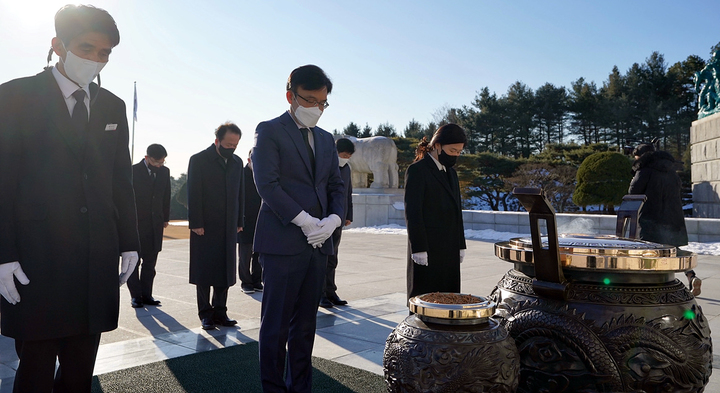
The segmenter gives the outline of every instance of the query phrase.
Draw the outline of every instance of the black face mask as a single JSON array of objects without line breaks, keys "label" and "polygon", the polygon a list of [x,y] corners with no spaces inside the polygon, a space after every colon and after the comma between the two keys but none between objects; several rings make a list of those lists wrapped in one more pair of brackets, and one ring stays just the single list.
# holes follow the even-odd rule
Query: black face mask
[{"label": "black face mask", "polygon": [[227,159],[231,159],[235,150],[234,148],[226,148],[218,144],[217,147],[219,153],[223,158]]},{"label": "black face mask", "polygon": [[445,151],[441,149],[438,157],[438,161],[443,165],[446,167],[450,168],[454,166],[457,161],[458,156],[452,156],[445,153]]}]

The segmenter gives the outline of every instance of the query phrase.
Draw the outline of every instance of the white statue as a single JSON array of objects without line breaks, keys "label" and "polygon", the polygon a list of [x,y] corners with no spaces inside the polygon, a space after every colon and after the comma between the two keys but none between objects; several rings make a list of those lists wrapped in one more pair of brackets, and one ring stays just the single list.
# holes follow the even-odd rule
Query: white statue
[{"label": "white statue", "polygon": [[352,172],[352,188],[367,188],[367,177],[369,173],[373,173],[373,181],[369,188],[398,188],[399,184],[398,176],[397,153],[397,148],[393,140],[387,137],[379,136],[364,138],[358,138],[350,136],[342,136],[351,140],[355,146],[355,152],[351,157],[349,161]]}]

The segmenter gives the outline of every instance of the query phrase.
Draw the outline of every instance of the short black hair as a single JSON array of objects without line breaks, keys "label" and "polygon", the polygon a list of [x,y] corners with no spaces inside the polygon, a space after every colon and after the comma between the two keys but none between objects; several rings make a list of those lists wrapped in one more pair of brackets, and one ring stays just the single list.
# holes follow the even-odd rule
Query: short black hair
[{"label": "short black hair", "polygon": [[55,27],[56,35],[66,46],[74,38],[82,34],[89,32],[95,32],[107,35],[113,47],[118,46],[120,39],[119,32],[115,22],[111,15],[106,10],[89,5],[78,5],[68,4],[60,9],[55,16]]},{"label": "short black hair", "polygon": [[227,132],[229,132],[242,136],[241,130],[239,128],[236,124],[230,122],[226,122],[218,127],[215,131],[215,135],[218,140],[222,141]]},{"label": "short black hair", "polygon": [[288,78],[286,86],[286,90],[295,93],[297,92],[298,86],[306,90],[320,90],[324,87],[328,88],[326,93],[330,94],[332,90],[332,83],[331,81],[322,69],[314,65],[304,65],[293,70]]},{"label": "short black hair", "polygon": [[336,141],[336,148],[338,153],[343,153],[343,152],[347,153],[354,154],[355,150],[355,147],[352,141],[346,138],[341,138]]},{"label": "short black hair", "polygon": [[167,152],[165,148],[161,145],[159,144],[152,144],[147,147],[146,155],[153,158],[154,159],[159,160],[164,158],[167,157]]}]

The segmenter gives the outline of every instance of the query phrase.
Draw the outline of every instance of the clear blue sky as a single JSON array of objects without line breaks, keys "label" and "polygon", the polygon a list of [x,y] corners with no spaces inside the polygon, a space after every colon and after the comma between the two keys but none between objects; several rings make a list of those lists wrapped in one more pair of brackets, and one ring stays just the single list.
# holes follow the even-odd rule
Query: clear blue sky
[{"label": "clear blue sky", "polygon": [[[426,124],[440,108],[468,105],[485,85],[500,96],[518,79],[534,90],[547,82],[567,87],[580,76],[601,85],[616,64],[623,73],[634,63],[642,63],[654,50],[663,54],[669,66],[694,54],[708,60],[710,48],[720,41],[720,1],[478,1],[373,1],[272,1],[98,0],[90,3],[109,11],[119,26],[121,41],[101,74],[103,85],[126,101],[129,118],[132,122],[133,81],[137,81],[139,109],[135,131],[135,162],[140,159],[149,143],[162,143],[169,151],[168,166],[175,177],[186,171],[189,157],[214,142],[213,129],[226,120],[235,121],[244,132],[237,152],[244,160],[253,142],[254,129],[260,121],[274,118],[287,109],[284,87],[289,72],[297,66],[311,63],[322,67],[335,83],[329,106],[318,124],[327,130],[342,129],[350,122],[374,127],[389,121],[400,133],[412,118]],[[0,82],[41,72],[54,33],[53,15],[66,1],[34,0],[0,0]]]}]

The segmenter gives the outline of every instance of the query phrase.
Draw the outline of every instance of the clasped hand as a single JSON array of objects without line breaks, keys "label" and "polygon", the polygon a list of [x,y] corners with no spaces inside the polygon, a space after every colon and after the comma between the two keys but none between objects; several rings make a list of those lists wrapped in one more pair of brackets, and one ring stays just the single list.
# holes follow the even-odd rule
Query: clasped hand
[{"label": "clasped hand", "polygon": [[23,285],[29,284],[29,280],[23,271],[18,261],[0,264],[0,293],[9,303],[14,304],[19,303],[21,299],[14,282],[15,277]]},{"label": "clasped hand", "polygon": [[309,244],[316,248],[320,247],[332,234],[336,228],[340,226],[342,222],[339,216],[335,214],[332,214],[327,217],[321,220],[317,224],[318,228],[309,234],[307,236]]}]

